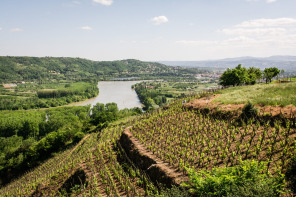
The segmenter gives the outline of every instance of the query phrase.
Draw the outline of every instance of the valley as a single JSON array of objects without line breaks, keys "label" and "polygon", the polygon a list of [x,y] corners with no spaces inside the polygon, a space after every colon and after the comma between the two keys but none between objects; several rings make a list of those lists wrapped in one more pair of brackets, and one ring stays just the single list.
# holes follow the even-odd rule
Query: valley
[{"label": "valley", "polygon": [[[275,80],[269,84],[258,84],[223,88],[216,83],[206,83],[196,78],[197,73],[206,73],[211,71],[192,69],[182,71],[170,68],[175,74],[164,75],[160,72],[156,75],[147,71],[144,77],[138,80],[141,73],[133,75],[138,81],[98,81],[94,78],[58,81],[54,78],[41,83],[32,79],[33,83],[15,83],[9,80],[4,84],[17,84],[2,87],[2,98],[16,99],[35,98],[34,105],[27,107],[28,103],[13,102],[1,103],[3,107],[10,107],[17,103],[18,108],[0,111],[0,131],[0,165],[1,181],[0,196],[191,196],[200,195],[223,196],[229,195],[242,196],[255,192],[261,196],[278,196],[282,194],[291,195],[293,191],[296,130],[295,121],[295,104],[293,94],[295,86],[294,78],[288,83],[279,83]],[[59,103],[40,107],[35,103],[52,101]],[[121,101],[131,102],[131,92],[136,100],[129,106],[120,104]],[[101,100],[106,91],[114,94]],[[130,91],[126,100],[122,95]],[[80,98],[83,103],[74,103]],[[257,182],[261,183],[260,187],[256,187]]]}]

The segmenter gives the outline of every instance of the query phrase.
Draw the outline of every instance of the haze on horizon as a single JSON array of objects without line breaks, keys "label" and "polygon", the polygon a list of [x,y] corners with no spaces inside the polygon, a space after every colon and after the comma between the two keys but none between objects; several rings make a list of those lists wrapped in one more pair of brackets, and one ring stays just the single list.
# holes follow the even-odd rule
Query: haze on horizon
[{"label": "haze on horizon", "polygon": [[78,57],[97,60],[139,59],[149,61],[187,61],[217,59],[245,56],[265,57],[275,55],[295,55],[296,47],[296,0],[213,0],[209,1],[201,0],[73,0],[1,0],[0,5],[0,56],[39,56]]}]

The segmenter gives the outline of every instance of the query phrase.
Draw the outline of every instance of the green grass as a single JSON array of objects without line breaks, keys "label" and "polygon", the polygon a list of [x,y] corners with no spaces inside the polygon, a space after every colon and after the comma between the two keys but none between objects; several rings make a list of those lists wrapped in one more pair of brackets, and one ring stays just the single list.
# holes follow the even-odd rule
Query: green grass
[{"label": "green grass", "polygon": [[202,91],[207,88],[212,86],[216,86],[218,84],[214,83],[210,83],[204,84],[198,83],[194,81],[195,82],[151,82],[149,85],[154,87],[155,90],[159,90],[162,94],[171,94],[174,96],[172,97],[177,97],[183,94],[189,95],[190,94],[194,94],[198,92]]},{"label": "green grass", "polygon": [[254,104],[267,105],[278,105],[283,106],[292,105],[296,106],[296,82],[288,83],[266,84],[261,84],[246,86],[241,86],[230,88],[222,90],[217,93],[221,95],[213,101],[215,102],[219,102],[223,104],[245,104],[249,101]]}]

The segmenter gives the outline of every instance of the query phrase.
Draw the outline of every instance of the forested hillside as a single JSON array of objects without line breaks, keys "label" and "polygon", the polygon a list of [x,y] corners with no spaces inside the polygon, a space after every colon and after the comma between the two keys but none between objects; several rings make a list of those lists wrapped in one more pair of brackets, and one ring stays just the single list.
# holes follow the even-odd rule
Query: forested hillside
[{"label": "forested hillside", "polygon": [[117,61],[94,61],[78,58],[56,57],[20,57],[2,56],[0,59],[0,82],[25,81],[36,81],[40,82],[45,81],[58,81],[65,80],[76,81],[93,79],[102,80],[111,79],[117,77],[147,77],[174,76],[190,76],[198,72],[197,69],[187,69],[167,66],[159,63],[145,62],[133,59]]}]

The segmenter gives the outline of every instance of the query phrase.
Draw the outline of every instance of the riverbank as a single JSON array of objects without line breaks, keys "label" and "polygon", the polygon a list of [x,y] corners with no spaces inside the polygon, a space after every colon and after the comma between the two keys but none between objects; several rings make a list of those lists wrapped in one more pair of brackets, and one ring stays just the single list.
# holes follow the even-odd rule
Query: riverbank
[{"label": "riverbank", "polygon": [[93,106],[97,103],[104,103],[104,104],[113,102],[117,104],[119,109],[130,108],[138,107],[142,109],[142,105],[136,93],[132,88],[132,85],[142,82],[143,81],[100,81],[99,83],[98,81],[99,95],[97,96],[83,101],[72,103],[65,106],[82,106],[89,105]]}]

